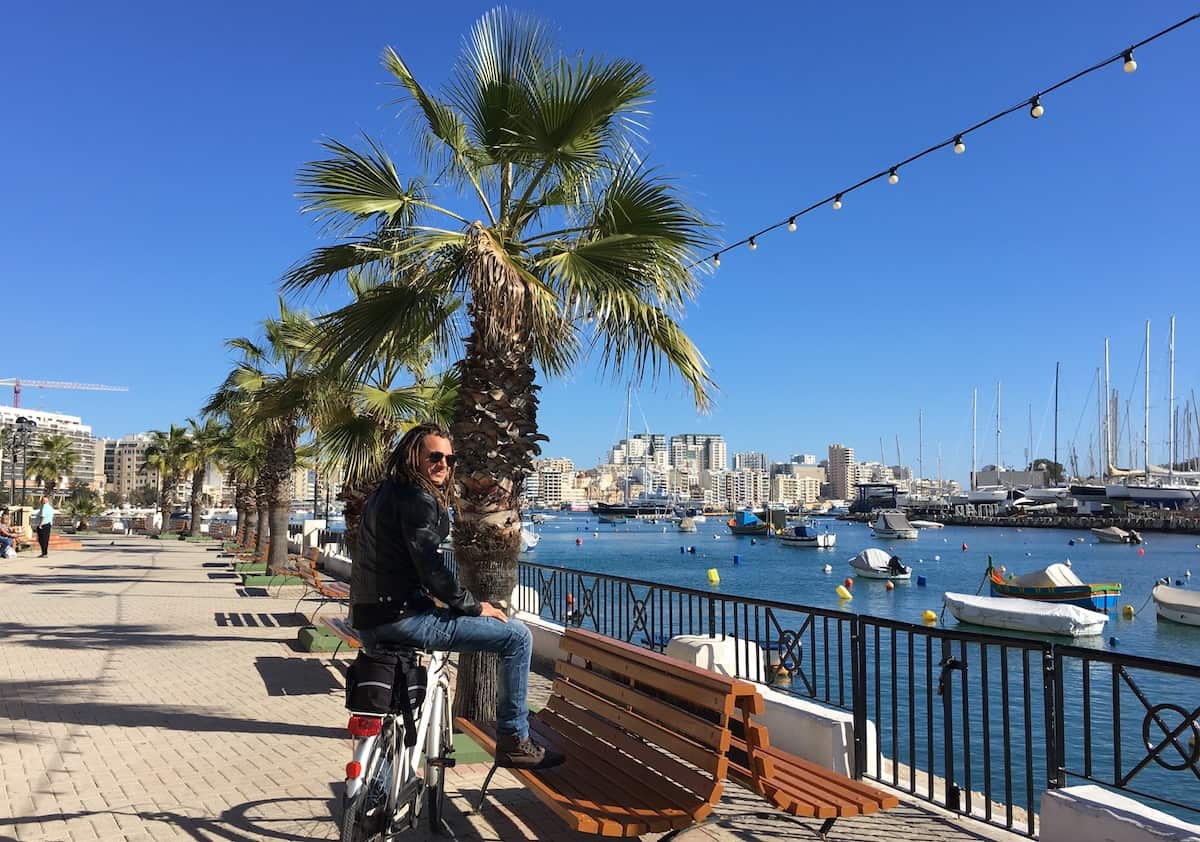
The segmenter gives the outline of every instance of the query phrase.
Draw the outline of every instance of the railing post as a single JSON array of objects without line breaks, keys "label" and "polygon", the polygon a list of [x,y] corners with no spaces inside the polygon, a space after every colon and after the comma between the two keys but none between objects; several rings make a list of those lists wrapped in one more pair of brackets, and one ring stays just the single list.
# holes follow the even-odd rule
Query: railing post
[{"label": "railing post", "polygon": [[947,668],[947,664],[951,659],[949,642],[945,637],[940,640],[942,656],[941,660],[942,668],[938,689],[943,701],[943,735],[946,809],[956,813],[960,811],[959,789],[955,781],[955,757],[953,691],[951,684],[952,670]]},{"label": "railing post", "polygon": [[[861,780],[867,772],[867,731],[868,725],[866,677],[867,673],[866,652],[866,634],[865,621],[859,616],[855,616],[851,621],[852,692],[853,740],[854,763],[853,772],[855,778]],[[875,774],[880,774],[878,769]]]},{"label": "railing post", "polygon": [[715,597],[710,596],[708,602],[708,635],[711,639],[716,637],[716,630],[715,611],[716,601]]},{"label": "railing post", "polygon": [[[1065,761],[1065,724],[1061,713],[1064,702],[1064,690],[1060,678],[1062,674],[1061,656],[1055,646],[1052,645],[1043,650],[1043,686],[1046,746],[1046,761],[1047,789],[1062,788],[1065,784],[1065,776],[1063,772]],[[1087,663],[1082,666],[1087,670]]]}]

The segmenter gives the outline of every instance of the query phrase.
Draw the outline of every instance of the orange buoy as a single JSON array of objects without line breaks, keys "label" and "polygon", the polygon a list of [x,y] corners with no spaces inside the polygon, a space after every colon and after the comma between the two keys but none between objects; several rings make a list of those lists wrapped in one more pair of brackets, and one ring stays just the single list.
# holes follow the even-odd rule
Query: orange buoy
[{"label": "orange buoy", "polygon": [[848,589],[852,589],[854,581],[852,577],[846,577],[843,584]]}]

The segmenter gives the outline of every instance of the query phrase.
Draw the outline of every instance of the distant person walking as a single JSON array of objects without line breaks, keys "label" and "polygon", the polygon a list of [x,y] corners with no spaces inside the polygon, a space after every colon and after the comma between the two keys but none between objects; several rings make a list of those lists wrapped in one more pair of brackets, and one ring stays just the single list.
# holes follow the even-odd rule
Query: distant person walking
[{"label": "distant person walking", "polygon": [[43,495],[40,500],[41,506],[36,515],[38,522],[36,529],[38,541],[41,551],[40,557],[47,557],[51,529],[56,511],[50,503],[48,495]]}]

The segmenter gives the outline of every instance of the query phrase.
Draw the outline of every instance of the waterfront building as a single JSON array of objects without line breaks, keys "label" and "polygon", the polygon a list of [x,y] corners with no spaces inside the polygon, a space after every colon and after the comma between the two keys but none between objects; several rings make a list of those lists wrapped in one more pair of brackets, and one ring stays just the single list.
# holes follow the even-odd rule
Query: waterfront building
[{"label": "waterfront building", "polygon": [[831,493],[832,497],[844,500],[853,497],[853,490],[858,480],[853,448],[843,446],[839,443],[829,445],[828,451],[828,475]]},{"label": "waterfront building", "polygon": [[771,501],[783,503],[790,507],[803,506],[809,506],[816,503],[820,496],[822,481],[814,477],[802,476],[793,476],[789,474],[777,474],[771,478],[769,497]]},{"label": "waterfront building", "polygon": [[770,479],[766,471],[749,469],[731,471],[725,474],[724,480],[725,490],[725,498],[732,507],[737,508],[765,504],[770,498]]},{"label": "waterfront building", "polygon": [[768,458],[766,454],[761,452],[741,452],[734,455],[734,470],[750,470],[767,471],[770,467]]},{"label": "waterfront building", "polygon": [[[26,461],[31,461],[42,454],[41,441],[46,434],[61,434],[71,440],[77,457],[72,476],[63,478],[67,483],[60,482],[60,487],[85,486],[96,488],[96,446],[91,427],[83,423],[80,417],[20,407],[0,406],[0,428],[15,428],[17,419],[23,417],[33,421],[37,426],[24,453]],[[0,481],[4,490],[10,490],[14,472],[11,452],[4,452],[0,458]],[[19,457],[16,469],[16,484],[19,495],[24,475],[24,470]],[[29,489],[36,488],[36,483],[30,478],[26,484]]]},{"label": "waterfront building", "polygon": [[697,458],[701,470],[727,469],[727,447],[723,436],[709,433],[691,433],[672,436],[670,440],[670,463],[677,467],[682,459]]},{"label": "waterfront building", "polygon": [[858,484],[869,483],[895,483],[895,477],[890,467],[878,462],[868,461],[856,464],[856,480]]},{"label": "waterfront building", "polygon": [[1042,470],[1026,471],[1014,471],[989,465],[975,473],[974,478],[975,487],[994,486],[1002,486],[1008,488],[1043,488],[1047,486],[1046,471]]},{"label": "waterfront building", "polygon": [[812,454],[793,454],[790,459],[790,462],[797,465],[812,466],[816,466],[818,463],[816,455]]}]

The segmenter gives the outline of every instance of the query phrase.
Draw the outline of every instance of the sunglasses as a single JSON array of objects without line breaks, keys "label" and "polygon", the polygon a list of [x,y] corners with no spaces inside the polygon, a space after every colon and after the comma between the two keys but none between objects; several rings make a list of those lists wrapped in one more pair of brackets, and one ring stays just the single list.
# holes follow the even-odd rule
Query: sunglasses
[{"label": "sunglasses", "polygon": [[432,464],[439,464],[444,460],[448,468],[453,468],[456,463],[458,457],[453,454],[449,454],[436,451],[432,451],[428,453],[428,461]]}]

